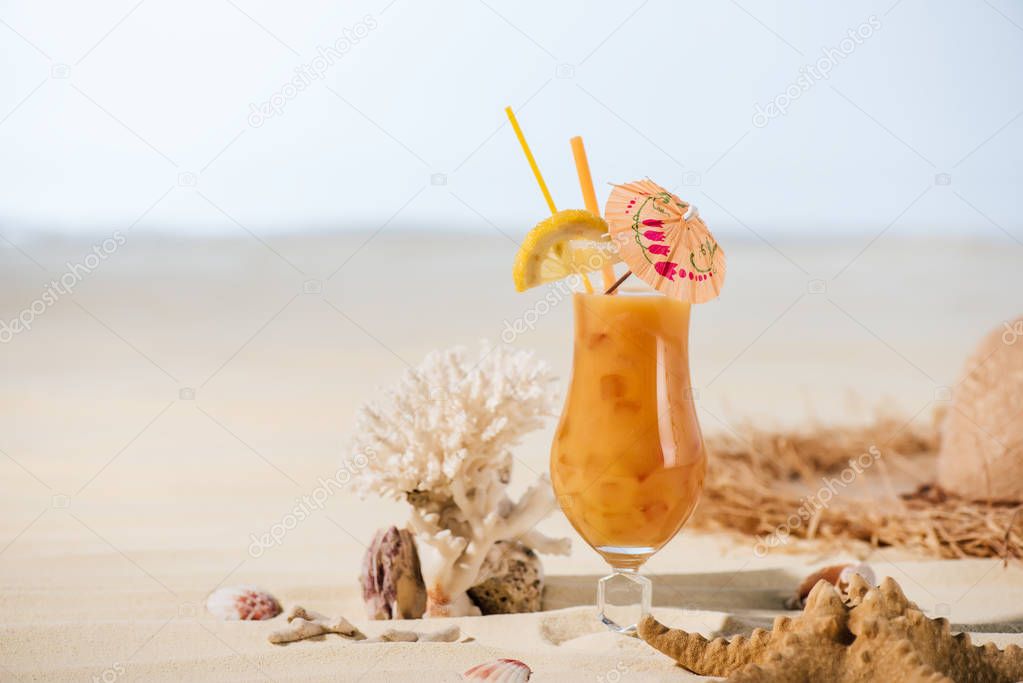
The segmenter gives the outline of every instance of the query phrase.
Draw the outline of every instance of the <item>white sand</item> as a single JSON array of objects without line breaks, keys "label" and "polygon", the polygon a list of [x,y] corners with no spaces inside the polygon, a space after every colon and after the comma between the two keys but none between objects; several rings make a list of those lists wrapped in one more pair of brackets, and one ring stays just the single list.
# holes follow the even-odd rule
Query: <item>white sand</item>
[{"label": "white sand", "polygon": [[[0,351],[0,676],[5,680],[402,680],[449,680],[472,664],[501,655],[523,659],[535,670],[535,680],[615,680],[614,670],[639,680],[686,680],[688,675],[636,641],[598,631],[592,617],[593,583],[603,571],[599,558],[576,538],[572,557],[547,559],[549,613],[459,620],[471,643],[410,645],[349,645],[335,637],[276,648],[265,639],[280,623],[219,623],[200,609],[203,598],[217,584],[258,583],[285,602],[346,615],[371,634],[390,625],[364,623],[355,580],[365,543],[376,528],[405,518],[400,504],[359,500],[341,489],[269,550],[250,555],[251,536],[264,533],[333,472],[356,405],[432,348],[501,336],[502,321],[522,316],[537,299],[511,294],[507,263],[515,246],[501,236],[430,242],[387,230],[358,251],[364,236],[270,240],[301,274],[251,239],[194,244],[133,234],[126,245]],[[955,383],[962,359],[985,329],[1016,314],[1023,276],[1012,253],[995,245],[932,245],[920,255],[884,238],[820,295],[807,294],[807,277],[768,247],[738,244],[731,249],[727,299],[700,311],[693,330],[693,367],[706,431],[724,430],[748,417],[793,423],[810,417],[860,419],[885,398],[909,415],[928,420],[937,388]],[[809,564],[836,558],[781,555],[756,558],[748,541],[683,534],[649,563],[663,619],[732,632],[769,618]],[[868,558],[880,574],[892,574],[924,609],[985,631],[1013,631],[1023,622],[1023,571],[994,561],[918,562],[885,550]],[[40,295],[45,282],[88,252],[88,243],[23,243],[49,275],[9,248],[0,249],[0,317],[7,321]],[[536,349],[566,377],[570,306],[562,302],[515,343]],[[783,249],[814,277],[830,278],[863,244]],[[550,428],[531,437],[521,451],[513,488],[519,492],[546,464]],[[571,533],[560,515],[543,524],[549,533]],[[304,280],[324,279],[323,293],[301,294]],[[892,285],[902,289],[898,299],[882,295]],[[391,279],[381,277],[380,264],[392,264]],[[326,277],[354,253],[336,277]],[[992,635],[1001,644],[1020,637]]]}]

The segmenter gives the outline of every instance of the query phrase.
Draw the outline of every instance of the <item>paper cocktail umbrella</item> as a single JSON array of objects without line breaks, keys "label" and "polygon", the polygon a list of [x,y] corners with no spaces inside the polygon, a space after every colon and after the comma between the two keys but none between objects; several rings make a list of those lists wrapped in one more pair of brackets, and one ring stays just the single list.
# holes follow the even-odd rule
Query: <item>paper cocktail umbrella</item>
[{"label": "paper cocktail umbrella", "polygon": [[726,268],[725,255],[694,207],[650,180],[640,180],[628,184],[615,186],[606,204],[605,215],[613,242],[617,245],[621,258],[635,275],[662,293],[692,303],[704,303],[718,296],[724,283]]}]

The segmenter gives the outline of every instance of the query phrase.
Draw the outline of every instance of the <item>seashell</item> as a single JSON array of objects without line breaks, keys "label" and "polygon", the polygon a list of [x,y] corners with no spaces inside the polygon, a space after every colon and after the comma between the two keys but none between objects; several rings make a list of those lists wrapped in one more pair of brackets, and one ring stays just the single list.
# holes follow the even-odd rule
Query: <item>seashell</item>
[{"label": "seashell", "polygon": [[524,663],[514,659],[503,658],[473,666],[461,675],[464,680],[490,681],[496,683],[524,683],[529,680],[532,673],[531,669]]},{"label": "seashell", "polygon": [[792,609],[801,609],[804,605],[807,597],[816,584],[822,579],[837,587],[841,596],[846,597],[846,592],[853,575],[859,575],[871,586],[876,586],[876,577],[872,568],[863,562],[857,564],[844,564],[828,566],[814,572],[805,578],[798,588],[796,598],[787,601],[786,606]]},{"label": "seashell", "polygon": [[364,556],[360,579],[367,616],[372,619],[416,619],[422,617],[425,611],[427,594],[420,567],[416,545],[412,534],[406,530],[392,526],[384,530],[378,530]]},{"label": "seashell", "polygon": [[271,619],[281,613],[281,605],[275,597],[262,589],[251,585],[218,588],[211,593],[206,600],[207,611],[223,620],[264,620]]},{"label": "seashell", "polygon": [[864,581],[872,587],[877,585],[876,576],[871,566],[865,563],[859,563],[855,564],[849,564],[844,567],[839,574],[837,586],[843,593],[846,592],[854,575],[858,575],[864,579]]}]

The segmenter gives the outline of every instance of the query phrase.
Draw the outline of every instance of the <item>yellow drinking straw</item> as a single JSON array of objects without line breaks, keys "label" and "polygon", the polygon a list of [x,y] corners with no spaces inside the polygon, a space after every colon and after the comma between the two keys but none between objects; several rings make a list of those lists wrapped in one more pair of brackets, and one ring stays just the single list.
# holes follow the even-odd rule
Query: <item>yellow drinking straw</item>
[{"label": "yellow drinking straw", "polygon": [[[599,217],[600,213],[585,149],[581,136],[576,136],[570,140],[584,202],[587,210]],[[603,263],[602,268],[603,288],[608,291],[614,283],[615,278],[612,263]]]},{"label": "yellow drinking straw", "polygon": [[[552,215],[557,213],[556,206],[541,173],[517,120],[510,106],[506,106],[505,112],[511,124],[548,206]],[[593,293],[593,288],[585,272],[581,272],[583,283],[587,293]]]},{"label": "yellow drinking straw", "polygon": [[540,171],[517,120],[510,106],[505,108],[505,112],[511,124],[525,155],[552,215],[557,212],[555,204]]}]

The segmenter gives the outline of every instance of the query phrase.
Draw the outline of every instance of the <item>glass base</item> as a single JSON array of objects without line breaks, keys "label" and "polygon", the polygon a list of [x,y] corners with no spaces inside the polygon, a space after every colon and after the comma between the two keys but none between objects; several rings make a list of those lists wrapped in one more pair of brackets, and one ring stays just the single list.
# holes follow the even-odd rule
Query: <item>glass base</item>
[{"label": "glass base", "polygon": [[652,584],[650,580],[640,575],[633,569],[616,568],[613,573],[600,579],[598,583],[597,602],[598,614],[602,622],[612,631],[631,634],[635,632],[639,621],[650,612],[652,599]]}]

